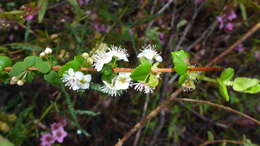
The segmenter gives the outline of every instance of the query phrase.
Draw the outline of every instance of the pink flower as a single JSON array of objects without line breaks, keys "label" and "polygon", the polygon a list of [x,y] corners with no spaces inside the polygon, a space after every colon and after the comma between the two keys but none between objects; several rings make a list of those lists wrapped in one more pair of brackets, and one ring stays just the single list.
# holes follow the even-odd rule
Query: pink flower
[{"label": "pink flower", "polygon": [[51,130],[53,131],[60,130],[58,129],[63,128],[63,125],[60,123],[54,123],[52,124],[51,125]]},{"label": "pink flower", "polygon": [[25,20],[29,21],[33,19],[35,17],[33,15],[29,15],[25,17]]},{"label": "pink flower", "polygon": [[234,29],[234,25],[231,23],[227,23],[225,26],[224,30],[226,31],[224,32],[230,32]]},{"label": "pink flower", "polygon": [[40,139],[41,141],[41,146],[51,146],[51,143],[52,145],[55,141],[54,137],[50,134],[48,133],[46,134],[42,134]]},{"label": "pink flower", "polygon": [[63,143],[64,138],[69,134],[63,129],[65,128],[61,127],[59,129],[55,130],[52,131],[52,134],[55,140],[59,142],[59,143]]},{"label": "pink flower", "polygon": [[229,11],[226,15],[226,19],[230,21],[232,21],[232,20],[237,18],[237,16],[235,12],[233,11],[235,10],[233,10]]},{"label": "pink flower", "polygon": [[225,28],[224,27],[224,20],[222,16],[218,16],[217,19],[218,24],[219,22],[219,29]]}]

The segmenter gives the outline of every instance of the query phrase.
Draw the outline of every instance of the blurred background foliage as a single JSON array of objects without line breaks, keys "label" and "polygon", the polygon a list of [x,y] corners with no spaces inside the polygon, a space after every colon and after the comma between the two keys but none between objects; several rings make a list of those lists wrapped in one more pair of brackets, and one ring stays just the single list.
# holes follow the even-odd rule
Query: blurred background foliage
[{"label": "blurred background foliage", "polygon": [[[15,61],[21,60],[29,55],[36,55],[47,47],[53,48],[60,64],[64,64],[76,54],[93,51],[101,43],[113,44],[127,48],[130,55],[130,63],[127,67],[134,67],[137,63],[135,57],[142,45],[147,43],[156,44],[164,59],[162,66],[167,68],[171,64],[169,53],[174,50],[185,49],[192,55],[193,62],[198,66],[203,66],[237,40],[260,20],[260,4],[258,0],[206,0],[201,3],[197,3],[193,0],[134,0],[130,1],[122,0],[0,0],[0,55],[10,56]],[[68,91],[63,91],[58,87],[48,84],[40,77],[22,87],[0,84],[0,91],[1,95],[0,126],[1,134],[4,138],[0,138],[0,143],[8,140],[15,145],[31,146],[39,144],[39,134],[51,123],[61,116],[71,123],[68,127],[69,135],[63,145],[102,145],[107,146],[115,144],[134,124],[141,120],[143,116],[156,107],[176,89],[176,75],[170,74],[163,74],[160,82],[161,86],[150,96],[130,91],[119,97],[110,97],[94,91],[87,91],[83,93],[76,93]],[[166,108],[154,119],[148,122],[139,134],[131,137],[125,145],[198,145],[208,140],[218,139],[247,140],[247,144],[253,143],[260,144],[260,127],[253,122],[230,113],[200,104],[176,102],[171,106]],[[237,93],[230,91],[231,101],[227,103],[220,94],[214,84],[197,82],[196,90],[183,93],[179,96],[206,100],[229,106],[254,117],[260,120],[260,101],[259,94],[254,95]],[[259,31],[243,43],[243,48],[234,50],[231,54],[224,58],[219,65],[225,67],[233,67],[236,71],[236,75],[259,78],[260,64],[260,36]],[[234,22],[234,28],[232,32],[225,32],[219,29],[216,22],[216,17],[223,14],[228,9],[233,9],[238,17]],[[65,102],[65,96],[70,96],[74,108],[88,111],[75,114],[78,122],[73,124],[73,117],[67,113],[71,112],[67,102]],[[77,134],[78,124],[91,135]],[[205,74],[215,77],[219,76],[218,72],[210,72]],[[233,145],[223,143],[219,145]]]}]

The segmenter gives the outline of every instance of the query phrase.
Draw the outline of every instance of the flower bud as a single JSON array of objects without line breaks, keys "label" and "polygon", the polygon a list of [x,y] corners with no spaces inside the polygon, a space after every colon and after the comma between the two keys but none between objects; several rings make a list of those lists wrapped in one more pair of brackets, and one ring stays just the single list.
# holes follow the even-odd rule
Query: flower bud
[{"label": "flower bud", "polygon": [[82,57],[85,59],[89,58],[89,54],[85,52],[83,54],[82,52]]},{"label": "flower bud", "polygon": [[92,62],[94,62],[92,58],[90,57],[91,58],[87,58],[87,63],[92,64],[94,63]]},{"label": "flower bud", "polygon": [[41,56],[42,58],[46,56],[47,55],[43,52],[41,52],[40,54],[40,58]]},{"label": "flower bud", "polygon": [[24,85],[24,81],[22,80],[18,80],[17,83],[18,86],[23,86]]},{"label": "flower bud", "polygon": [[16,82],[20,79],[19,78],[15,76],[10,79],[15,82]]},{"label": "flower bud", "polygon": [[52,54],[52,49],[48,47],[47,47],[44,52],[44,53],[48,55],[51,54]]}]

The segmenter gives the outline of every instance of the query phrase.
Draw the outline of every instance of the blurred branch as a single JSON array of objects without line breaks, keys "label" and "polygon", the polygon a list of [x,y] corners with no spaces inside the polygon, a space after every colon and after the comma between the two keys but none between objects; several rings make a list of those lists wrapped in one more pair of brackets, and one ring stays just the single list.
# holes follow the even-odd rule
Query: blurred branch
[{"label": "blurred branch", "polygon": [[185,28],[182,36],[178,42],[177,46],[176,46],[175,50],[179,50],[182,44],[186,38],[186,36],[190,30],[199,12],[202,7],[203,4],[200,4],[197,8],[196,7],[193,15],[189,23]]},{"label": "blurred branch", "polygon": [[215,140],[207,141],[204,143],[198,146],[204,146],[215,143],[226,143],[239,144],[241,145],[245,143],[242,141],[228,140],[222,139],[224,140]]}]

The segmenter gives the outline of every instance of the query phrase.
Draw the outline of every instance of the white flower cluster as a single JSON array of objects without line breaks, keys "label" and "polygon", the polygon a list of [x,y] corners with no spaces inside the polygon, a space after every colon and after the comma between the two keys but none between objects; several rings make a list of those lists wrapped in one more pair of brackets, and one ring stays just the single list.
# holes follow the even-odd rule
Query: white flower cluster
[{"label": "white flower cluster", "polygon": [[47,47],[44,51],[40,53],[40,57],[43,57],[41,58],[46,57],[52,54],[53,50],[51,48]]},{"label": "white flower cluster", "polygon": [[88,89],[90,85],[90,82],[92,78],[90,74],[85,75],[81,72],[80,71],[74,72],[74,71],[71,67],[63,76],[62,81],[65,82],[65,86],[68,86],[70,89],[75,90],[84,89]]},{"label": "white flower cluster", "polygon": [[[144,82],[132,83],[132,82],[131,76],[130,78],[131,73],[121,72],[114,76],[110,82],[103,80],[104,85],[101,87],[101,91],[108,94],[112,96],[118,96],[124,90],[130,89],[128,88],[130,87],[134,87],[134,89],[140,92],[143,92],[147,94],[153,92],[153,88],[143,81]],[[129,62],[128,61],[128,54],[126,50],[119,47],[113,46],[112,47],[99,50],[91,57],[93,60],[93,65],[97,71],[101,71],[104,65],[110,63],[113,59],[113,58],[118,61],[121,60]],[[91,79],[91,75],[85,75],[81,72],[77,71],[78,72],[74,72],[73,69],[69,69],[63,76],[62,81],[66,83],[64,84],[70,88],[70,89],[75,90],[84,89],[88,89]],[[144,46],[142,52],[136,57],[140,58],[143,57],[147,59],[152,63],[155,61],[161,62],[162,61],[162,57],[155,51],[154,46],[149,45],[145,47]],[[89,55],[87,53],[83,53],[82,55],[85,59],[89,58]]]}]

